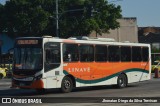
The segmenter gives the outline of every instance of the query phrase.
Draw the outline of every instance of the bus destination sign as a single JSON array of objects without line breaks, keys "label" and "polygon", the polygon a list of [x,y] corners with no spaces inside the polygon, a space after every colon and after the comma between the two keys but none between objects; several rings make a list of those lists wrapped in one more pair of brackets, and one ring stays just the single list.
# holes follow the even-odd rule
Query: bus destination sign
[{"label": "bus destination sign", "polygon": [[38,44],[38,40],[17,40],[17,44],[20,45],[33,45],[31,44],[35,45],[33,44]]}]

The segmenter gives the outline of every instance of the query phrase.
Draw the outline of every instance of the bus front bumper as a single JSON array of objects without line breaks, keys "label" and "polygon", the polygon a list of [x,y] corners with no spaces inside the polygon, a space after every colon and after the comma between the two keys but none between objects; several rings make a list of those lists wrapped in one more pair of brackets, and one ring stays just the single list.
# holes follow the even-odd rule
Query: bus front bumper
[{"label": "bus front bumper", "polygon": [[27,81],[22,81],[12,80],[12,84],[11,88],[17,88],[30,89],[43,89],[44,88],[44,84],[43,80]]}]

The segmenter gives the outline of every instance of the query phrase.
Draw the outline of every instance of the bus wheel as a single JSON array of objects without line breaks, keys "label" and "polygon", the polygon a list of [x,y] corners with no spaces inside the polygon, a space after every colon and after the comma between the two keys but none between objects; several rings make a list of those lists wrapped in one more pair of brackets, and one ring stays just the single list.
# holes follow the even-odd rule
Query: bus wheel
[{"label": "bus wheel", "polygon": [[120,88],[125,88],[127,85],[127,79],[125,75],[124,74],[120,74],[118,77],[117,83],[117,87]]},{"label": "bus wheel", "polygon": [[1,75],[0,73],[0,79],[4,78],[3,77],[2,73]]},{"label": "bus wheel", "polygon": [[61,85],[61,90],[63,93],[67,93],[72,91],[73,87],[73,82],[71,78],[67,76],[63,78]]}]

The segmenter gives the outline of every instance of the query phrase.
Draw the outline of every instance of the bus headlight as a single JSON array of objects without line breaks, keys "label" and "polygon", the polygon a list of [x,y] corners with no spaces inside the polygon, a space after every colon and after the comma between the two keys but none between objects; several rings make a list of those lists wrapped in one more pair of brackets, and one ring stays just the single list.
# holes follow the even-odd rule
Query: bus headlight
[{"label": "bus headlight", "polygon": [[33,79],[36,80],[40,80],[42,78],[42,74],[41,74],[37,76]]},{"label": "bus headlight", "polygon": [[33,81],[33,77],[20,78],[17,78],[13,77],[13,80],[22,81]]}]

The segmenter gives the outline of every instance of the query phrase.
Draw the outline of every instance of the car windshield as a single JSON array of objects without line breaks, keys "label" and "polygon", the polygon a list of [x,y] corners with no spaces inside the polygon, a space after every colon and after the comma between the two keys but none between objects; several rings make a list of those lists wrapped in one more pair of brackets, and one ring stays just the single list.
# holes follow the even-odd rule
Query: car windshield
[{"label": "car windshield", "polygon": [[42,48],[15,48],[14,51],[14,68],[17,69],[24,69],[33,70],[42,69],[43,65],[42,60]]}]

